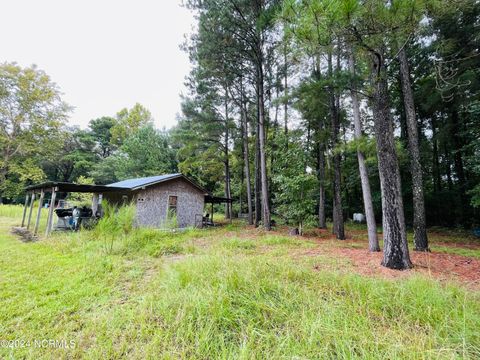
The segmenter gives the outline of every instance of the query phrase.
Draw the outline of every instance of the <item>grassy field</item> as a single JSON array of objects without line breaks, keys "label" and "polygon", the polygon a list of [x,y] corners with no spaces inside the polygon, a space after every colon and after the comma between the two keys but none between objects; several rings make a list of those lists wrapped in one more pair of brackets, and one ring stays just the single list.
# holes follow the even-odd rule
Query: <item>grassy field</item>
[{"label": "grassy field", "polygon": [[[224,359],[480,359],[480,292],[453,281],[441,281],[421,273],[390,279],[357,274],[348,258],[315,251],[319,246],[316,238],[289,237],[278,232],[269,234],[234,223],[218,229],[196,230],[175,233],[132,228],[128,209],[116,219],[102,222],[95,230],[60,234],[32,243],[23,243],[8,231],[21,221],[21,208],[0,205],[0,340],[23,341],[16,346],[0,348],[0,358],[29,359],[73,358],[102,359],[159,359]],[[431,236],[433,250],[479,258],[479,248],[461,248],[447,245],[455,242],[455,233],[445,235],[439,232]],[[348,228],[359,240],[340,246],[353,248],[366,244],[359,225]],[[34,341],[46,339],[75,343],[67,348],[57,348],[53,345],[34,346]]]}]

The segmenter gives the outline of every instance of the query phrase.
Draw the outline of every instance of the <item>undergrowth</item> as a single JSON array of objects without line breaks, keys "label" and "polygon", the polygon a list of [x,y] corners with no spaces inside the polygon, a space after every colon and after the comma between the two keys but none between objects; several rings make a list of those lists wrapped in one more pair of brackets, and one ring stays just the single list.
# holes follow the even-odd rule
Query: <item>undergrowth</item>
[{"label": "undergrowth", "polygon": [[55,234],[47,239],[32,243],[22,243],[7,232],[18,220],[18,215],[0,217],[0,333],[6,339],[73,339],[77,346],[69,349],[33,348],[0,348],[0,358],[59,359],[101,358],[230,359],[474,359],[480,358],[480,293],[453,283],[440,282],[420,274],[393,280],[365,277],[354,274],[350,264],[325,254],[314,256],[291,256],[316,246],[314,240],[260,232],[247,237],[241,224],[234,223],[226,227],[204,230],[166,231],[136,228],[133,209],[110,209],[94,230]]},{"label": "undergrowth", "polygon": [[135,226],[135,208],[133,205],[123,206],[119,208],[106,205],[104,214],[93,231],[84,233],[84,238],[102,242],[103,253],[108,254],[116,254],[125,255],[135,253],[143,253],[147,255],[155,257],[193,252],[194,248],[187,243],[192,239],[201,235],[200,230],[188,229],[184,230],[168,229],[141,228]]}]

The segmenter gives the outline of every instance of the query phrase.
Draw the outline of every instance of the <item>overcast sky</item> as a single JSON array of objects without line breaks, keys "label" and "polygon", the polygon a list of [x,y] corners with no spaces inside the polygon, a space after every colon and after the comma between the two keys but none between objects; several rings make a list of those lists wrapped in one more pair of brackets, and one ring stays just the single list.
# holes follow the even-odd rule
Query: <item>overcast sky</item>
[{"label": "overcast sky", "polygon": [[178,49],[186,33],[190,33],[194,22],[189,10],[180,7],[180,0],[1,0],[1,11],[0,32],[2,38],[0,48],[0,62],[16,62],[22,66],[34,64],[46,72],[64,93],[64,100],[76,108],[71,116],[71,123],[85,127],[91,119],[107,115],[112,116],[122,108],[131,107],[138,101],[151,111],[158,127],[170,127],[175,124],[175,115],[181,111],[179,95],[184,89],[184,79],[190,68],[187,54]]}]

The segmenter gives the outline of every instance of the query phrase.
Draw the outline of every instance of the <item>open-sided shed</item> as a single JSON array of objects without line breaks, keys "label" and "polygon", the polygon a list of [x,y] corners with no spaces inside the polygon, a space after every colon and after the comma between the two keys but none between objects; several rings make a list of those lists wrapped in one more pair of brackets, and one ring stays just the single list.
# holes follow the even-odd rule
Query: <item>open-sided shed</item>
[{"label": "open-sided shed", "polygon": [[[39,194],[39,203],[33,232],[34,236],[37,235],[42,211],[44,198],[46,194],[51,193],[50,205],[48,211],[46,231],[46,237],[51,232],[53,220],[53,212],[57,194],[74,192],[81,193],[92,193],[92,211],[95,213],[98,206],[99,195],[105,193],[119,191],[120,189],[114,187],[101,185],[94,185],[78,184],[62,182],[47,182],[26,187],[26,197],[21,226],[24,227],[27,220],[26,227],[28,230],[30,227],[34,203]],[[27,215],[27,208],[28,212],[28,218]]]}]

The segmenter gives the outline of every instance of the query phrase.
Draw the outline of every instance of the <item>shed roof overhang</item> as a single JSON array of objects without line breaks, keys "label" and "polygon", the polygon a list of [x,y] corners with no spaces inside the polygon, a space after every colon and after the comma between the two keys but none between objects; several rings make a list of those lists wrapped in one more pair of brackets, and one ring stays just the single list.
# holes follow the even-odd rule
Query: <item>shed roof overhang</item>
[{"label": "shed roof overhang", "polygon": [[108,192],[129,191],[129,189],[127,188],[106,186],[102,185],[95,185],[79,184],[64,182],[47,182],[39,184],[32,185],[25,188],[26,191],[39,191],[44,190],[44,192],[50,192],[54,187],[56,192],[68,192],[91,193],[103,193]]},{"label": "shed roof overhang", "polygon": [[205,203],[217,204],[224,203],[232,203],[233,201],[233,199],[229,198],[213,196],[214,195],[206,195],[205,198]]}]

